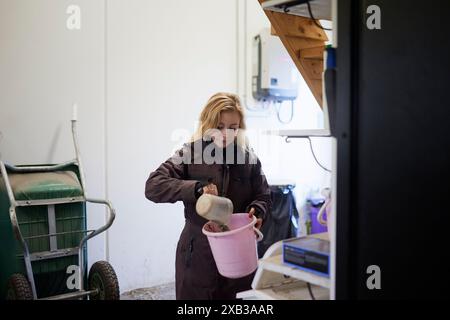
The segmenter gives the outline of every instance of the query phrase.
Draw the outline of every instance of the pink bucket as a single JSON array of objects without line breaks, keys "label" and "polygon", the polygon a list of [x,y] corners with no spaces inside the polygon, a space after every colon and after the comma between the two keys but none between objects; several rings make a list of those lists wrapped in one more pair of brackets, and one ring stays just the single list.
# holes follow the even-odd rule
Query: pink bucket
[{"label": "pink bucket", "polygon": [[[234,279],[246,276],[256,270],[258,262],[256,241],[262,240],[263,236],[261,232],[254,227],[257,221],[256,216],[252,219],[248,217],[248,213],[238,213],[232,214],[229,224],[230,231],[216,233],[207,231],[203,227],[202,232],[207,236],[219,273],[225,277]],[[256,239],[255,231],[258,235]]]}]

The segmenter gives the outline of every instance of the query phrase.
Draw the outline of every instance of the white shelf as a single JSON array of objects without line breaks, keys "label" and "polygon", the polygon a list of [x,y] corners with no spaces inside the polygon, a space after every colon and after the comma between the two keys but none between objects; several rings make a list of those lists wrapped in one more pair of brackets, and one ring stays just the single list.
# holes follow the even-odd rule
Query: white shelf
[{"label": "white shelf", "polygon": [[[311,10],[315,18],[321,20],[331,20],[332,15],[331,10],[331,0],[312,0],[310,2]],[[262,3],[262,8],[266,10],[274,11],[279,12],[284,12],[283,6],[296,1],[290,0],[270,0]],[[289,8],[289,12],[286,12],[289,14],[306,17],[310,18],[306,2],[301,4],[295,5]]]},{"label": "white shelf", "polygon": [[[283,262],[282,255],[282,249],[283,241],[279,241],[268,248],[263,258],[258,261],[258,267],[252,285],[252,290],[250,290],[238,293],[237,297],[239,298],[252,300],[257,299],[274,299],[289,300],[293,299],[306,300],[311,299],[306,283],[310,283],[314,295],[316,299],[330,299],[330,290],[331,282],[329,278],[288,265]],[[309,236],[312,237],[328,240],[328,233],[322,233]]]},{"label": "white shelf", "polygon": [[287,137],[330,137],[330,130],[328,129],[302,129],[298,130],[268,130],[263,132],[263,134],[270,135],[275,135]]},{"label": "white shelf", "polygon": [[[297,282],[280,286],[274,288],[255,290],[250,290],[238,293],[236,297],[246,300],[313,300],[308,290],[305,282],[301,281],[297,281]],[[328,289],[312,285],[311,290],[316,300],[329,300],[329,291]]]},{"label": "white shelf", "polygon": [[265,270],[270,271],[281,274],[297,279],[302,280],[309,283],[323,287],[328,288],[330,287],[330,282],[329,278],[317,275],[311,272],[306,271],[284,264],[282,260],[283,260],[281,255],[277,255],[272,257],[261,259],[258,263],[259,267]]}]

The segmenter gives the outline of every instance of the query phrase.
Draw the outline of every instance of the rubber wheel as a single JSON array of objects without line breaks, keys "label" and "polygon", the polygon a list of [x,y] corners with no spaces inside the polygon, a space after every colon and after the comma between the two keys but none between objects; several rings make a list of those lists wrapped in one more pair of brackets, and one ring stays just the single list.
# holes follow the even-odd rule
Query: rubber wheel
[{"label": "rubber wheel", "polygon": [[33,295],[31,286],[27,278],[22,274],[13,274],[8,281],[6,295],[6,300],[33,300]]},{"label": "rubber wheel", "polygon": [[98,289],[98,294],[93,294],[89,296],[91,300],[120,300],[120,293],[118,280],[115,271],[109,263],[105,261],[99,261],[94,263],[90,269],[88,279],[89,289],[92,290]]}]

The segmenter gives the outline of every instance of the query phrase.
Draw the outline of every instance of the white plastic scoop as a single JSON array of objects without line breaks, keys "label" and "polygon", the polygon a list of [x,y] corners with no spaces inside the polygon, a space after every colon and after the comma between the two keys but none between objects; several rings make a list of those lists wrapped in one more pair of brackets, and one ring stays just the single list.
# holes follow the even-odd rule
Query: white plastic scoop
[{"label": "white plastic scoop", "polygon": [[230,199],[209,194],[202,194],[197,201],[196,206],[196,210],[199,215],[208,220],[216,222],[222,229],[229,229],[225,226],[227,226],[230,220],[231,216],[233,212],[233,204]]}]

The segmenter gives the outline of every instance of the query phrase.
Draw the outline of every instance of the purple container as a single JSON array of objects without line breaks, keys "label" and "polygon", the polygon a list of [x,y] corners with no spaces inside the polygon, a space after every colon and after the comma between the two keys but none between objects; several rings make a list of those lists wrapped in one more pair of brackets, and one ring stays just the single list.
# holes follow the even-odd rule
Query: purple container
[{"label": "purple container", "polygon": [[[311,234],[313,234],[327,232],[327,227],[320,224],[317,220],[317,216],[321,207],[322,206],[317,206],[311,205],[311,212],[310,210],[311,216]],[[327,221],[327,217],[326,210],[325,211],[322,218],[326,221]]]}]

